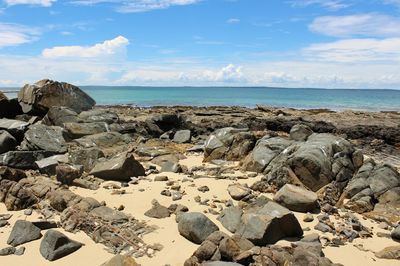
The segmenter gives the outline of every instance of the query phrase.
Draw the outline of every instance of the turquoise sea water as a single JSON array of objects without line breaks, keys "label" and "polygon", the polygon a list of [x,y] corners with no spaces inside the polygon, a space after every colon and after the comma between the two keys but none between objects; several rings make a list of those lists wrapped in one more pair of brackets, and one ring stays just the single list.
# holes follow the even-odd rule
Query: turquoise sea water
[{"label": "turquoise sea water", "polygon": [[345,109],[379,111],[380,110],[393,110],[400,111],[400,90],[340,89],[309,89],[242,87],[113,87],[91,86],[82,86],[81,88],[94,98],[99,105],[108,105],[125,104],[148,107],[146,106],[165,105],[210,106],[221,105],[255,107],[258,104],[280,107],[288,107],[308,109],[313,108],[326,108],[334,110],[341,110]]}]

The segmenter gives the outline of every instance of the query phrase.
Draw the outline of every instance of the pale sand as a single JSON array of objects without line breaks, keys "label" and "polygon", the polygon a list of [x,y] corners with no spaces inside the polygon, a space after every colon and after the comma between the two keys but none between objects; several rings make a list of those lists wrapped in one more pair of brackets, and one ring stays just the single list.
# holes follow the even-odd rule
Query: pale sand
[{"label": "pale sand", "polygon": [[[146,221],[150,225],[156,225],[159,229],[143,237],[147,244],[160,243],[165,247],[152,258],[144,257],[138,258],[137,262],[144,266],[155,266],[169,264],[173,266],[181,266],[186,259],[199,247],[179,235],[174,215],[164,219],[155,219],[147,217],[143,214],[151,207],[151,200],[156,199],[163,205],[168,207],[172,203],[177,203],[185,205],[192,211],[202,212],[210,207],[201,205],[194,201],[195,195],[200,195],[202,199],[212,199],[226,200],[231,199],[226,189],[228,185],[237,182],[251,185],[259,178],[241,179],[237,181],[229,180],[218,180],[207,178],[193,180],[195,182],[179,182],[186,193],[181,200],[173,202],[170,197],[161,196],[160,192],[165,188],[165,182],[156,182],[143,180],[137,185],[131,185],[125,189],[128,194],[120,195],[111,195],[112,190],[103,189],[103,185],[99,190],[95,191],[72,187],[72,191],[82,196],[95,198],[100,201],[104,201],[111,207],[125,206],[124,212],[131,214],[137,219]],[[43,259],[39,252],[40,240],[25,244],[26,250],[25,254],[20,257],[13,255],[0,258],[1,265],[15,266],[26,265],[99,265],[114,256],[104,250],[104,246],[95,243],[83,233],[71,234],[59,229],[73,239],[81,242],[86,245],[76,252],[55,262],[49,262]],[[365,265],[389,266],[400,265],[399,261],[391,260],[383,260],[375,258],[372,252],[361,251],[352,244],[363,244],[366,249],[377,251],[389,246],[399,244],[387,238],[379,238],[375,234],[373,238],[356,240],[352,243],[339,247],[328,247],[324,248],[325,255],[333,261],[347,265]],[[201,165],[202,156],[189,156],[184,160],[180,161],[181,164],[189,166]],[[0,228],[0,248],[7,246],[6,242],[12,227]],[[13,224],[18,219],[37,220],[36,214],[27,217],[23,215],[23,211],[13,212],[13,216],[9,223]],[[304,214],[295,213],[302,226],[312,228],[304,234],[315,232],[313,228],[317,221],[305,224],[302,220]],[[179,181],[186,177],[181,174],[161,173],[160,175],[167,175],[169,179]],[[376,228],[377,224],[370,221],[361,220],[363,224],[369,227],[374,226],[374,232],[386,232]],[[228,233],[216,219],[215,215],[207,214],[224,232]],[[197,188],[206,184],[211,190],[205,193],[199,192]],[[6,213],[5,206],[0,204],[0,213]],[[279,244],[288,245],[288,241],[280,241]],[[147,177],[152,180],[157,174]],[[243,175],[238,171],[235,175]],[[141,193],[139,189],[146,189]],[[223,203],[215,203],[219,206]],[[192,184],[197,185],[192,188]]]}]

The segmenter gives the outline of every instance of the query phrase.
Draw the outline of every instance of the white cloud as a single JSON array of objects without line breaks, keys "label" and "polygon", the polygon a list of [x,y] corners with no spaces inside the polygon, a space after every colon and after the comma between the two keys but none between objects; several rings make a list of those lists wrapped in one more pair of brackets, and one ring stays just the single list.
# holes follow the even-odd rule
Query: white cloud
[{"label": "white cloud", "polygon": [[111,40],[107,40],[101,43],[96,44],[92,46],[62,46],[44,49],[42,55],[47,58],[73,57],[92,58],[116,55],[122,53],[120,52],[125,52],[126,47],[129,43],[128,39],[122,36],[119,36]]},{"label": "white cloud", "polygon": [[382,40],[370,38],[371,39],[352,39],[340,40],[335,42],[327,43],[314,44],[304,49],[305,54],[312,58],[329,61],[343,62],[356,63],[354,62],[379,61],[393,61],[399,63],[400,61],[400,38],[394,38],[382,39]]},{"label": "white cloud", "polygon": [[79,5],[95,5],[101,3],[111,3],[117,5],[116,11],[123,13],[130,13],[145,12],[153,10],[161,9],[165,9],[174,6],[181,6],[194,4],[202,0],[134,0],[130,1],[126,0],[77,0],[75,1],[71,1],[71,3]]},{"label": "white cloud", "polygon": [[311,31],[330,36],[341,37],[359,36],[376,37],[400,37],[400,18],[385,15],[370,13],[372,14],[362,14],[346,16],[325,16],[316,18],[309,27]]},{"label": "white cloud", "polygon": [[217,82],[233,82],[242,80],[243,76],[242,67],[238,66],[235,66],[234,64],[230,64],[218,70],[207,70],[202,73],[200,77],[200,79],[208,81]]},{"label": "white cloud", "polygon": [[349,0],[293,0],[288,2],[294,7],[304,7],[312,5],[318,5],[330,10],[334,11],[346,8],[352,5],[349,2]]},{"label": "white cloud", "polygon": [[38,36],[40,35],[40,31],[38,29],[32,28],[17,24],[14,24],[0,23],[0,49],[1,47],[10,46],[14,46],[22,44],[31,42],[37,40]]},{"label": "white cloud", "polygon": [[10,6],[15,5],[37,5],[41,6],[48,7],[52,6],[53,3],[57,1],[58,0],[4,0],[5,3]]},{"label": "white cloud", "polygon": [[227,23],[230,24],[236,24],[240,22],[240,19],[235,18],[231,18],[227,20]]}]

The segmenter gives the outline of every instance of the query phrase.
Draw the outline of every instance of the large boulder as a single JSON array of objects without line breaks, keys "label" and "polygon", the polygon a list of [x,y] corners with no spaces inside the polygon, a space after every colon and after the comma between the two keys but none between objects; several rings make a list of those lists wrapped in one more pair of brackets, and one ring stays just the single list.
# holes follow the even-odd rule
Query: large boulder
[{"label": "large boulder", "polygon": [[46,151],[10,151],[8,152],[0,155],[0,165],[2,165],[20,169],[36,169],[37,167],[36,161],[39,161],[46,158],[51,156],[54,155],[54,152]]},{"label": "large boulder", "polygon": [[79,122],[78,114],[70,108],[62,106],[52,106],[42,120],[45,125],[52,126],[58,126],[63,127],[64,123],[73,122]]},{"label": "large boulder", "polygon": [[160,114],[152,117],[146,120],[146,123],[147,129],[152,136],[158,137],[169,130],[181,128],[183,121],[182,117],[177,114]]},{"label": "large boulder", "polygon": [[278,241],[286,237],[300,237],[303,235],[303,231],[298,221],[292,212],[291,212],[286,208],[272,201],[265,202],[260,201],[250,206],[246,209],[241,217],[241,222],[235,232],[242,237],[247,239],[256,245],[263,246],[276,243]]},{"label": "large boulder", "polygon": [[194,212],[192,213],[184,213],[179,216],[178,229],[180,234],[190,241],[197,244],[201,244],[206,238],[214,232],[219,230],[218,226],[213,223],[208,217],[201,213]]},{"label": "large boulder", "polygon": [[174,134],[173,141],[177,143],[190,143],[191,139],[191,131],[189,130],[179,130]]},{"label": "large boulder", "polygon": [[258,141],[255,147],[251,153],[247,156],[243,163],[243,169],[247,171],[259,172],[263,172],[266,167],[276,156],[282,152],[289,146],[292,144],[292,141],[284,138],[278,137],[271,137],[267,135]]},{"label": "large boulder", "polygon": [[21,140],[23,137],[25,132],[30,124],[27,122],[16,120],[11,119],[7,119],[3,118],[4,119],[0,119],[0,130],[5,130],[15,137],[17,139]]},{"label": "large boulder", "polygon": [[306,125],[302,124],[298,124],[294,126],[293,126],[290,131],[290,137],[292,140],[299,141],[306,141],[309,136],[313,134],[313,131]]},{"label": "large boulder", "polygon": [[16,246],[35,240],[39,239],[42,236],[40,228],[39,228],[30,222],[29,221],[21,220],[17,220],[13,228],[7,241],[7,245],[8,244],[15,247]]},{"label": "large boulder", "polygon": [[81,248],[82,244],[76,241],[70,239],[66,236],[60,232],[51,229],[46,232],[41,242],[40,247],[40,252],[42,256],[46,259],[50,261],[54,261],[70,254]]},{"label": "large boulder", "polygon": [[36,165],[38,170],[41,172],[39,173],[50,175],[55,175],[56,173],[56,168],[59,163],[66,163],[68,162],[68,158],[67,155],[63,154],[64,155],[55,155],[35,162]]},{"label": "large boulder", "polygon": [[30,126],[28,130],[25,134],[24,140],[21,144],[21,149],[23,150],[36,151],[40,150],[47,151],[60,154],[67,152],[67,145],[63,135],[64,130],[60,127],[54,126],[48,126],[40,124],[37,124]]},{"label": "large boulder", "polygon": [[107,180],[125,181],[129,181],[131,177],[143,176],[145,175],[145,171],[142,165],[136,160],[132,154],[122,153],[110,159],[98,162],[95,166],[90,173],[91,174],[97,177]]},{"label": "large boulder", "polygon": [[317,194],[304,188],[290,184],[286,184],[276,193],[273,200],[293,211],[302,212],[307,212],[315,210],[318,206],[318,198]]},{"label": "large boulder", "polygon": [[217,159],[222,159],[235,161],[243,158],[253,149],[255,142],[255,136],[250,132],[246,129],[240,129],[229,127],[216,130],[214,133],[209,136],[205,143],[204,148],[204,161],[211,161]]},{"label": "large boulder", "polygon": [[54,106],[62,106],[67,107],[78,113],[91,109],[96,104],[94,100],[84,92],[77,87],[71,84],[44,79],[32,84],[27,84],[18,92],[18,99],[24,113],[46,114],[49,109]]},{"label": "large boulder", "polygon": [[81,119],[86,122],[103,122],[108,124],[117,123],[119,122],[119,118],[118,114],[115,113],[107,110],[88,110],[90,111],[85,111],[80,113],[78,116]]},{"label": "large boulder", "polygon": [[74,164],[78,164],[83,165],[84,169],[86,172],[90,172],[100,158],[104,158],[105,156],[102,150],[99,149],[94,147],[94,148],[83,149],[73,150],[69,151],[69,161]]},{"label": "large boulder", "polygon": [[0,91],[0,118],[13,118],[17,115],[22,114],[22,110],[21,107],[18,102],[17,99],[8,99],[7,97],[4,93]]},{"label": "large boulder", "polygon": [[15,149],[18,143],[14,137],[6,131],[0,131],[0,154],[2,154],[4,153]]}]

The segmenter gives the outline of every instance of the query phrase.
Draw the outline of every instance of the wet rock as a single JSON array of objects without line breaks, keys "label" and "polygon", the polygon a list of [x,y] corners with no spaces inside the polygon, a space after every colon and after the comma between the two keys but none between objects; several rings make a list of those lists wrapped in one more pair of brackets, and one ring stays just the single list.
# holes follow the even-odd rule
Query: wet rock
[{"label": "wet rock", "polygon": [[303,231],[299,223],[294,214],[284,207],[272,201],[267,201],[266,203],[258,204],[249,206],[244,212],[241,218],[241,223],[236,231],[237,234],[251,241],[256,245],[265,246],[263,245],[272,244],[285,237],[299,237],[303,235]]},{"label": "wet rock", "polygon": [[189,130],[179,130],[174,134],[173,141],[177,143],[190,143],[191,139],[191,131]]},{"label": "wet rock", "polygon": [[18,145],[16,140],[11,134],[6,131],[0,131],[0,154],[10,151],[15,149],[17,145]]},{"label": "wet rock", "polygon": [[251,189],[245,186],[238,184],[233,184],[228,186],[227,190],[229,194],[234,200],[238,200],[238,201],[243,199],[251,194]]},{"label": "wet rock", "polygon": [[317,194],[313,192],[303,188],[289,184],[287,184],[278,191],[274,197],[274,201],[275,201],[293,211],[302,212],[306,212],[314,210],[318,207],[318,199]]},{"label": "wet rock", "polygon": [[208,217],[201,213],[197,213],[182,213],[179,218],[178,229],[181,235],[190,241],[197,244],[201,244],[208,236],[214,232],[219,230],[218,226],[213,223]]},{"label": "wet rock", "polygon": [[125,181],[129,181],[131,177],[141,176],[145,175],[145,171],[142,165],[136,160],[132,154],[122,153],[110,159],[102,161],[97,163],[90,173],[91,174],[97,177],[107,180]]},{"label": "wet rock", "polygon": [[294,126],[293,126],[290,131],[290,137],[292,140],[299,141],[306,141],[309,136],[313,134],[313,131],[306,125],[302,124],[298,124]]},{"label": "wet rock", "polygon": [[69,108],[78,113],[92,108],[95,104],[94,100],[84,92],[77,87],[67,83],[61,83],[54,81],[45,79],[37,82],[31,85],[28,84],[23,87],[18,94],[18,100],[24,113],[30,113],[45,114],[52,106],[64,106]]},{"label": "wet rock", "polygon": [[133,258],[129,256],[125,255],[118,254],[106,262],[101,265],[102,266],[139,266]]},{"label": "wet rock", "polygon": [[7,241],[7,245],[8,244],[14,247],[31,241],[36,240],[42,237],[41,230],[30,222],[22,220],[18,220],[13,227],[13,228]]},{"label": "wet rock", "polygon": [[33,151],[42,150],[47,151],[55,153],[67,153],[67,146],[65,140],[63,136],[63,129],[60,127],[41,125],[43,124],[36,124],[31,126],[30,126],[28,130],[25,134],[24,140],[21,144],[21,150],[28,150]]},{"label": "wet rock", "polygon": [[76,164],[83,165],[84,169],[86,172],[90,172],[93,168],[99,159],[105,157],[103,151],[97,148],[90,148],[86,149],[81,149],[70,151],[69,152],[69,161],[74,164]]},{"label": "wet rock", "polygon": [[400,260],[400,245],[396,246],[393,246],[387,247],[380,251],[375,253],[375,256],[382,259],[391,259]]},{"label": "wet rock", "polygon": [[66,236],[60,232],[53,230],[48,230],[45,234],[41,242],[40,247],[40,253],[45,259],[50,261],[54,261],[70,254],[81,248],[82,244],[76,241],[70,239]]},{"label": "wet rock", "polygon": [[167,207],[160,205],[158,201],[153,200],[152,207],[150,210],[146,211],[144,215],[145,215],[152,218],[160,219],[170,217],[170,211]]},{"label": "wet rock", "polygon": [[36,161],[39,161],[43,159],[51,156],[54,155],[54,152],[44,151],[10,151],[8,152],[0,155],[0,165],[8,166],[11,167],[19,169],[35,169],[37,168]]},{"label": "wet rock", "polygon": [[61,164],[63,165],[58,165],[56,168],[56,175],[57,181],[61,182],[63,184],[68,185],[72,185],[73,181],[76,179],[80,178],[83,172],[83,166],[81,165],[73,165]]}]

